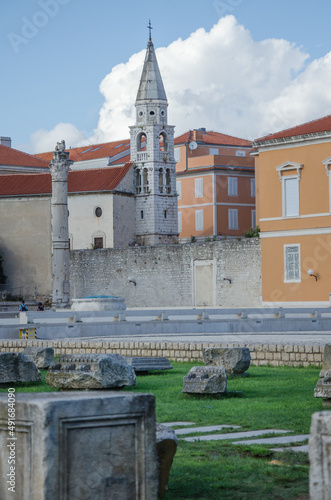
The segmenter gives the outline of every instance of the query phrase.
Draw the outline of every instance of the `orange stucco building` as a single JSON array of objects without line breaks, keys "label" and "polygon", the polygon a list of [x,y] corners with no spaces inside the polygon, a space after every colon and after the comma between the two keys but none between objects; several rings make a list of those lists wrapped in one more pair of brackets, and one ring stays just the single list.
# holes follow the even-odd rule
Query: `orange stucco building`
[{"label": "orange stucco building", "polygon": [[278,133],[258,139],[253,143],[256,148],[255,165],[256,170],[257,214],[261,231],[262,287],[262,300],[265,305],[328,305],[331,288],[331,199],[330,191],[331,185],[331,115]]},{"label": "orange stucco building", "polygon": [[255,201],[255,185],[254,158],[250,157],[251,143],[246,140],[214,132],[208,132],[204,129],[190,131],[175,139],[175,152],[177,179],[178,209],[179,237],[184,238],[197,237],[210,237],[218,235],[234,236],[242,236],[244,231],[256,226]]}]

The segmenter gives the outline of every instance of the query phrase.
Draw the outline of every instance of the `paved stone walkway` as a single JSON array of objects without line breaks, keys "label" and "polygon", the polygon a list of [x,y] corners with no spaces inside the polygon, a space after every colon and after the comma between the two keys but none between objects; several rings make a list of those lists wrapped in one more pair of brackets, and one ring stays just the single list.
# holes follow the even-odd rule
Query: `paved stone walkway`
[{"label": "paved stone walkway", "polygon": [[[184,428],[175,429],[176,436],[183,436],[198,432],[205,435],[182,437],[179,438],[188,442],[201,441],[232,440],[232,444],[245,445],[261,444],[272,445],[278,445],[294,443],[305,441],[309,438],[309,434],[288,436],[266,437],[259,439],[246,439],[260,436],[264,436],[268,434],[286,434],[292,432],[288,430],[271,429],[252,431],[248,431],[219,434],[208,434],[209,432],[213,432],[227,428],[237,429],[241,426],[233,425],[223,425],[201,426],[191,427],[195,424],[191,422],[170,422],[162,424],[171,427],[182,427]],[[303,452],[308,453],[309,449],[309,445],[301,445],[303,446],[298,446],[278,448],[269,448],[273,451],[280,451],[291,450],[297,452]],[[245,439],[240,441],[237,439]]]}]

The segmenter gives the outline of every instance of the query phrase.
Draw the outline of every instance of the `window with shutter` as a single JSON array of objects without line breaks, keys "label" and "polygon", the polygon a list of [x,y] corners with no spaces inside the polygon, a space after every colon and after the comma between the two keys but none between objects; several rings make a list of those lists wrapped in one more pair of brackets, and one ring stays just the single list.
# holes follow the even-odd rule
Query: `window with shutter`
[{"label": "window with shutter", "polygon": [[181,185],[181,181],[178,181],[177,179],[176,184],[176,191],[179,199],[181,199],[182,195]]},{"label": "window with shutter", "polygon": [[300,245],[284,245],[284,276],[284,282],[301,282],[300,261]]},{"label": "window with shutter", "polygon": [[203,230],[204,223],[203,210],[196,210],[195,213],[196,231],[200,231]]},{"label": "window with shutter", "polygon": [[228,221],[229,229],[237,230],[238,228],[238,209],[229,209],[228,212]]},{"label": "window with shutter", "polygon": [[182,212],[178,212],[178,231],[181,232],[182,232]]},{"label": "window with shutter", "polygon": [[298,177],[283,177],[283,217],[293,217],[299,215],[299,182]]},{"label": "window with shutter", "polygon": [[195,196],[196,198],[204,196],[203,195],[203,178],[196,178],[195,181]]},{"label": "window with shutter", "polygon": [[228,177],[228,195],[231,196],[237,196],[238,194],[238,179],[235,177]]}]

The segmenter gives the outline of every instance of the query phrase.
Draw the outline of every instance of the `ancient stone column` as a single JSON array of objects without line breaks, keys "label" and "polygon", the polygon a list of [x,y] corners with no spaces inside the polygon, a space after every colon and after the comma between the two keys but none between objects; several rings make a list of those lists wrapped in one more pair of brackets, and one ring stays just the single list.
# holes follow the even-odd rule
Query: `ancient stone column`
[{"label": "ancient stone column", "polygon": [[74,161],[69,160],[69,152],[65,152],[65,142],[61,140],[61,143],[57,143],[52,159],[49,165],[52,178],[52,196],[51,205],[52,227],[52,240],[53,256],[52,263],[53,279],[52,306],[62,308],[68,306],[70,297],[69,282],[69,244],[68,221],[68,205],[67,201],[68,189],[68,174],[69,168]]}]

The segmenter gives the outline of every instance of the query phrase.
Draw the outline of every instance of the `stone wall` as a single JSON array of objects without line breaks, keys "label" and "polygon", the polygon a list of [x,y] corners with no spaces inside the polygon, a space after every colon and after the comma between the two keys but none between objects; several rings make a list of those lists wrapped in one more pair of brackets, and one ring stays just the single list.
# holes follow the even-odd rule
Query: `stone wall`
[{"label": "stone wall", "polygon": [[14,294],[23,294],[25,298],[41,295],[48,295],[51,291],[51,277],[52,273],[51,260],[51,236],[50,232],[51,220],[50,196],[39,196],[32,198],[27,197],[15,198],[1,198],[0,203],[0,253],[4,258],[3,266],[5,274],[8,278],[7,282],[8,288],[12,288]]},{"label": "stone wall", "polygon": [[0,352],[22,352],[26,346],[36,346],[53,347],[56,356],[61,354],[116,353],[126,356],[164,357],[181,362],[202,362],[202,348],[207,347],[249,347],[251,356],[251,363],[256,366],[270,365],[275,366],[307,366],[311,365],[322,366],[324,346],[304,345],[246,344],[224,343],[205,343],[155,342],[135,342],[91,341],[76,340],[66,341],[18,340],[1,340],[0,345]]},{"label": "stone wall", "polygon": [[[125,297],[127,307],[180,307],[191,306],[256,307],[260,306],[261,288],[261,268],[260,241],[256,239],[226,240],[161,246],[75,251],[71,252],[70,280],[72,297],[77,298],[92,295],[115,295]],[[203,260],[212,265],[213,278],[206,283],[200,283],[201,275],[196,273],[196,263],[203,264]],[[199,303],[197,290],[202,286],[210,288],[210,292],[205,294],[212,297],[212,303]],[[228,277],[232,282],[223,279]]]}]

